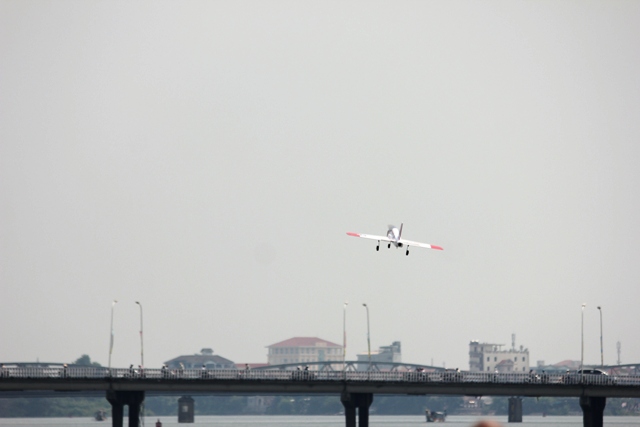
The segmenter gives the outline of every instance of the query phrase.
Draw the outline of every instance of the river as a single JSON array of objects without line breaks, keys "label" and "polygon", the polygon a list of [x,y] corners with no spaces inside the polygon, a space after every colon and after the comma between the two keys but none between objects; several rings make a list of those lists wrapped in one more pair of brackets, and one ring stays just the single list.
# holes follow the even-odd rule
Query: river
[{"label": "river", "polygon": [[[194,425],[202,427],[340,427],[345,425],[344,416],[200,416],[196,415]],[[82,427],[111,426],[111,420],[100,422],[87,418],[0,418],[0,426],[33,427],[63,426]],[[582,416],[524,416],[522,426],[527,427],[582,427]],[[389,416],[371,415],[370,420],[370,427],[397,427],[426,425],[425,416]],[[456,416],[450,415],[444,425],[448,427],[470,427],[480,419],[493,419],[507,427],[507,417]],[[640,417],[604,416],[604,426],[625,427],[640,427]],[[176,416],[162,416],[158,417],[144,417],[144,427],[155,427],[156,421],[160,420],[163,427],[188,427],[190,424],[179,424]],[[127,425],[126,417],[123,425]],[[511,425],[515,427],[517,423]]]}]

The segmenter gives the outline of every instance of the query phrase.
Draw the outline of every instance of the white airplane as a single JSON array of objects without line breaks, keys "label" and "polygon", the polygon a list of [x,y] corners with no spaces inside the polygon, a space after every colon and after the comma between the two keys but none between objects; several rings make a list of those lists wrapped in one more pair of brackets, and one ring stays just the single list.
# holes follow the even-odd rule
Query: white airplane
[{"label": "white airplane", "polygon": [[439,250],[443,250],[441,246],[427,244],[408,240],[401,238],[403,226],[402,223],[399,229],[393,225],[389,225],[386,237],[366,234],[362,234],[351,232],[347,232],[347,235],[351,236],[375,240],[379,240],[375,250],[379,252],[380,242],[388,242],[388,248],[390,248],[392,244],[397,248],[401,248],[406,246],[406,255],[409,256],[409,246],[414,246]]}]

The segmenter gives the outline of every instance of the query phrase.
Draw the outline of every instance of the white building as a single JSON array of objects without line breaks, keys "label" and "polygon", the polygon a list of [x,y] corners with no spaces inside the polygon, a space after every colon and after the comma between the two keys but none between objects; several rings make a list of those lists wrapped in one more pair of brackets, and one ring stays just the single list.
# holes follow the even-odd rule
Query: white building
[{"label": "white building", "polygon": [[469,367],[471,372],[528,372],[530,368],[529,361],[529,350],[520,345],[519,350],[515,348],[515,338],[514,336],[511,350],[503,350],[504,344],[481,343],[476,340],[470,342],[469,347]]},{"label": "white building", "polygon": [[268,364],[273,365],[297,363],[295,364],[304,364],[314,362],[332,361],[341,362],[343,359],[343,350],[342,346],[316,337],[295,337],[284,341],[267,346],[268,350]]},{"label": "white building", "polygon": [[[377,363],[401,363],[401,344],[398,340],[387,346],[382,346],[376,351],[371,351],[371,361]],[[367,370],[368,368],[369,352],[357,354],[357,370]]]}]

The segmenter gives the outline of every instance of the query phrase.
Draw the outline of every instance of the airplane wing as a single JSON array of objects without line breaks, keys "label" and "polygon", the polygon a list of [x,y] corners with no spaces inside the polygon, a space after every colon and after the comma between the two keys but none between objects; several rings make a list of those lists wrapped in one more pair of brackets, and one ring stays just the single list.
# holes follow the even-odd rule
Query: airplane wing
[{"label": "airplane wing", "polygon": [[443,250],[443,248],[439,246],[435,245],[431,245],[429,244],[412,241],[404,239],[400,239],[399,242],[406,246],[410,246],[434,249],[435,250]]},{"label": "airplane wing", "polygon": [[351,232],[347,232],[347,235],[355,237],[357,237],[375,240],[389,242],[394,241],[385,236],[379,236],[367,234],[363,234]]}]

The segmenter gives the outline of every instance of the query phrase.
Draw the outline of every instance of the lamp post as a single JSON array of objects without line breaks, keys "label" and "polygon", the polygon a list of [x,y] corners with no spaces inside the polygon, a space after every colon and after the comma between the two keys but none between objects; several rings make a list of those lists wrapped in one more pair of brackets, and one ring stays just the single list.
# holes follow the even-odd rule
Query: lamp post
[{"label": "lamp post", "polygon": [[141,353],[141,368],[144,368],[143,344],[143,309],[141,303],[138,301],[136,301],[136,304],[139,305],[140,311],[140,333]]},{"label": "lamp post", "polygon": [[370,336],[370,332],[369,313],[369,309],[366,303],[361,304],[366,308],[367,318],[367,332],[368,352],[368,371],[372,370],[371,369],[371,357]]},{"label": "lamp post", "polygon": [[346,310],[348,303],[349,302],[345,302],[343,306],[343,372],[346,372],[346,348],[347,344],[346,339]]},{"label": "lamp post", "polygon": [[113,318],[114,314],[114,307],[116,303],[117,305],[118,300],[113,300],[111,310],[111,320],[110,327],[111,325],[110,334],[110,338],[109,355],[108,362],[109,372],[111,368],[111,358],[114,340]]},{"label": "lamp post", "polygon": [[586,305],[586,303],[582,303],[581,316],[581,357],[580,368],[581,376],[580,374],[581,379],[581,383],[582,383],[584,372],[583,366],[584,356],[584,309]]},{"label": "lamp post", "polygon": [[596,308],[599,310],[600,318],[600,337],[601,357],[601,368],[605,367],[604,366],[603,357],[603,333],[602,314],[602,310],[600,305]]}]

